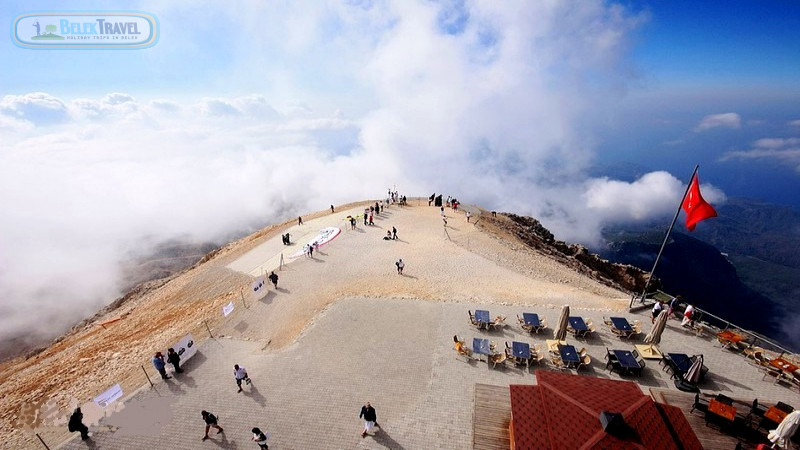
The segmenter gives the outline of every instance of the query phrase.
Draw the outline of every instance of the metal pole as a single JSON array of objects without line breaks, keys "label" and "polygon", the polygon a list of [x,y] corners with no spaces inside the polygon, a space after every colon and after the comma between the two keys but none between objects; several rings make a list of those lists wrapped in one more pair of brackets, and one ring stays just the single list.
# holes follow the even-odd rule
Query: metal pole
[{"label": "metal pole", "polygon": [[35,433],[35,435],[39,440],[44,447],[48,450],[50,450],[50,449],[38,433]]},{"label": "metal pole", "polygon": [[[693,172],[683,196],[682,196],[675,214],[665,236],[652,269],[647,280],[639,302],[643,303],[649,286],[651,282],[653,275],[664,249],[667,243],[680,212],[682,208],[683,202],[700,165],[696,165]],[[629,307],[632,307],[633,299],[632,299]]]},{"label": "metal pole", "polygon": [[207,323],[207,320],[205,320],[203,321],[206,327],[211,338],[213,338],[213,335]]},{"label": "metal pole", "polygon": [[145,369],[143,365],[141,365],[141,367],[146,376],[146,377],[148,381],[152,388],[154,385]]}]

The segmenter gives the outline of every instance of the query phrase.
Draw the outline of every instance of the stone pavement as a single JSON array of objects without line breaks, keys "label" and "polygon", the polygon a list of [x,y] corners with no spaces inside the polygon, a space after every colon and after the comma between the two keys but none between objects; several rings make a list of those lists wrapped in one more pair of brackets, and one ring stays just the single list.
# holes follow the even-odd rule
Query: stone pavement
[{"label": "stone pavement", "polygon": [[[278,352],[262,352],[263,343],[221,338],[205,341],[183,375],[142,390],[127,402],[123,410],[102,421],[89,444],[76,438],[59,447],[66,449],[149,449],[256,448],[249,430],[256,426],[271,434],[270,449],[463,449],[472,447],[472,417],[473,387],[475,383],[500,385],[536,383],[532,370],[508,367],[494,370],[486,363],[457,357],[452,348],[452,337],[455,333],[471,342],[472,337],[487,336],[502,347],[505,341],[519,340],[544,345],[554,331],[549,328],[538,335],[529,336],[516,325],[516,315],[526,311],[539,313],[551,326],[556,323],[560,309],[537,306],[488,306],[491,315],[506,314],[509,326],[494,332],[478,331],[468,321],[467,310],[482,309],[480,304],[393,299],[350,298],[339,300],[318,315],[294,344]],[[683,331],[674,319],[668,323],[660,348],[665,352],[702,353],[710,370],[701,388],[707,392],[721,392],[734,397],[800,405],[797,392],[763,379],[760,371],[741,356],[720,348],[718,342]],[[632,348],[634,342],[622,341],[604,329],[602,319],[609,311],[572,309],[572,314],[591,318],[599,330],[595,337],[584,340],[566,339],[578,347],[586,346],[593,362],[590,369],[578,373],[602,377],[621,378],[604,370],[605,348]],[[646,391],[651,387],[676,389],[657,363],[649,361],[643,377],[630,377]],[[362,439],[359,435],[363,425],[357,416],[362,404],[369,400],[376,408],[381,428],[376,435]],[[201,443],[203,424],[199,412],[204,408],[217,415],[226,432]],[[254,383],[238,394],[232,372],[235,362],[247,368]],[[650,329],[648,311],[624,316],[642,320],[645,333]],[[555,370],[547,362],[542,370]]]}]

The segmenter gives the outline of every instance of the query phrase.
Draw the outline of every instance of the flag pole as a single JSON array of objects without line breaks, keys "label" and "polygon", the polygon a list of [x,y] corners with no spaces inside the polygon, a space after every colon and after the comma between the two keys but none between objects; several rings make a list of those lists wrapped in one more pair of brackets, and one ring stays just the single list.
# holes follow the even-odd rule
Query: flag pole
[{"label": "flag pole", "polygon": [[[686,196],[691,186],[693,180],[698,170],[699,165],[696,165],[693,172],[683,196],[682,197],[675,214],[665,236],[659,251],[640,298],[640,303],[643,303],[646,296],[647,290],[651,282],[655,270],[675,224],[683,205]],[[629,307],[632,307],[634,299],[632,297]]]}]

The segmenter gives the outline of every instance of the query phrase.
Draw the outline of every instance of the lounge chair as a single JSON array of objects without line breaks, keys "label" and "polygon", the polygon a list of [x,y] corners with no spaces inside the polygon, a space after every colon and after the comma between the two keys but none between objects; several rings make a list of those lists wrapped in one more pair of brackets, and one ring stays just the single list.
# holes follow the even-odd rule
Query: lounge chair
[{"label": "lounge chair", "polygon": [[613,322],[609,319],[607,317],[603,316],[603,318],[604,324],[609,326],[613,328]]},{"label": "lounge chair", "polygon": [[581,357],[581,359],[577,369],[581,369],[583,367],[589,367],[591,363],[591,357],[587,354],[586,354]]},{"label": "lounge chair", "polygon": [[530,364],[536,363],[537,364],[541,363],[545,356],[545,354],[540,352],[538,352],[534,354],[533,353],[530,362]]},{"label": "lounge chair", "polygon": [[473,325],[480,326],[480,324],[476,319],[474,315],[471,310],[468,310],[470,321]]},{"label": "lounge chair", "polygon": [[584,347],[580,349],[579,354],[581,357],[586,356],[587,352],[586,348]]}]

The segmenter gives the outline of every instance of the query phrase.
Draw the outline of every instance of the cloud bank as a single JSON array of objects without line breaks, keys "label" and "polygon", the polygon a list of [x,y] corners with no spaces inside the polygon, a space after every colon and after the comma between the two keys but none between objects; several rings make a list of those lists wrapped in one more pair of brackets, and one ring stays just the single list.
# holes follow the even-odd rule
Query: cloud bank
[{"label": "cloud bank", "polygon": [[741,117],[736,113],[723,113],[719,114],[709,115],[703,118],[695,128],[694,131],[699,132],[706,131],[715,128],[722,128],[737,129],[741,127]]},{"label": "cloud bank", "polygon": [[[571,5],[531,2],[509,4],[405,2],[392,3],[332,3],[310,15],[300,4],[249,5],[248,15],[238,12],[243,36],[264,36],[257,42],[246,40],[230,51],[228,80],[245,82],[258,75],[267,88],[238,95],[221,95],[212,91],[178,97],[127,92],[100,93],[86,98],[63,98],[40,92],[10,93],[0,101],[0,193],[8,211],[0,217],[0,288],[5,293],[0,308],[0,329],[8,336],[24,333],[46,335],[58,327],[42,331],[41,323],[58,323],[63,328],[119,295],[118,268],[126,255],[170,238],[199,241],[225,240],[235,233],[343,202],[377,197],[392,185],[406,195],[428,195],[434,191],[494,209],[536,216],[561,239],[596,244],[605,224],[652,219],[673,211],[683,190],[681,181],[664,172],[654,172],[632,182],[585,176],[594,156],[596,118],[612,112],[632,73],[626,59],[632,34],[647,18],[617,5],[593,0]],[[211,17],[223,20],[230,10],[175,3],[161,17],[191,13],[197,29]],[[266,63],[265,53],[283,63],[280,70]]]},{"label": "cloud bank", "polygon": [[792,167],[798,172],[800,172],[800,138],[763,138],[754,142],[751,149],[740,151],[733,151],[725,153],[720,159],[720,161],[738,160],[770,160]]}]

